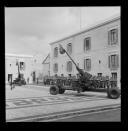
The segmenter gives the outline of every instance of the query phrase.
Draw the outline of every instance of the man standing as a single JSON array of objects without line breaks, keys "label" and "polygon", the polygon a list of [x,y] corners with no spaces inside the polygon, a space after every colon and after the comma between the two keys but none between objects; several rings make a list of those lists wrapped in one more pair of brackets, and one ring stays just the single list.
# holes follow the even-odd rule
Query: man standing
[{"label": "man standing", "polygon": [[15,86],[13,82],[12,81],[12,75],[10,78],[10,82],[11,90],[15,88]]}]

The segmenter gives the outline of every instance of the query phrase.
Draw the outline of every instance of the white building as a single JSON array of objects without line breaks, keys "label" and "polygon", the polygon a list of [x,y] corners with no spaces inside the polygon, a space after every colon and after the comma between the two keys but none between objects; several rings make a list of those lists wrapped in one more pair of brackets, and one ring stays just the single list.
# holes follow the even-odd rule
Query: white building
[{"label": "white building", "polygon": [[20,69],[20,73],[22,74],[26,81],[28,77],[29,79],[30,84],[32,82],[32,78],[33,64],[33,56],[27,55],[22,55],[10,54],[6,54],[5,57],[5,63],[6,69],[5,67],[6,78],[6,82],[7,84],[11,76],[14,81],[15,77],[16,79],[18,75],[18,66],[16,64],[18,61]]},{"label": "white building", "polygon": [[38,77],[39,80],[43,80],[43,68],[42,67],[43,55],[41,54],[36,53],[33,57],[33,72],[35,72],[35,78],[37,79]]},{"label": "white building", "polygon": [[79,66],[82,70],[83,69],[93,75],[97,75],[108,76],[117,78],[118,82],[118,86],[120,87],[120,69],[121,65],[120,60],[120,16],[117,16],[101,22],[85,29],[85,30],[79,32],[69,36],[57,41],[50,43],[51,47],[50,62],[50,74],[51,76],[56,74],[59,75],[64,74],[64,76],[68,76],[70,74],[75,75],[78,73],[74,65],[67,56],[68,55],[64,54],[63,55],[59,53],[59,44],[61,44],[62,45],[64,49],[66,49],[73,59]]}]

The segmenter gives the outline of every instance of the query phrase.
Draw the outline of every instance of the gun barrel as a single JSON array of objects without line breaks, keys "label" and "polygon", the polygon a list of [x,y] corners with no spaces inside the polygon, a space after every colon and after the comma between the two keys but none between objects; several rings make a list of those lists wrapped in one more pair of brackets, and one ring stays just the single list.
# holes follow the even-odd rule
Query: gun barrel
[{"label": "gun barrel", "polygon": [[89,79],[93,76],[89,73],[85,72],[80,69],[71,57],[67,52],[66,50],[65,52],[74,64],[75,65],[77,70],[81,75],[82,76],[83,76],[87,79]]},{"label": "gun barrel", "polygon": [[71,60],[74,64],[77,70],[80,74],[80,75],[86,79],[90,79],[92,75],[86,72],[83,72],[77,65],[68,53],[60,44],[60,53],[62,54],[66,53],[67,55]]}]

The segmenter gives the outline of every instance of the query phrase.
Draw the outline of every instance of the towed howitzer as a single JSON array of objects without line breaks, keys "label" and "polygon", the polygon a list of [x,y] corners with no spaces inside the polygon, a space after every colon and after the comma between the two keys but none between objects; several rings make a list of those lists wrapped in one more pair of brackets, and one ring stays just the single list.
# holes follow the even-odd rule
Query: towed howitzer
[{"label": "towed howitzer", "polygon": [[18,67],[18,74],[17,78],[15,78],[11,84],[12,85],[17,85],[21,86],[22,85],[26,85],[26,82],[24,78],[23,79],[23,75],[22,77],[20,71],[19,67],[19,63],[17,61],[16,64]]},{"label": "towed howitzer", "polygon": [[110,98],[115,99],[119,97],[120,95],[120,90],[116,87],[112,87],[110,83],[110,80],[108,78],[104,80],[98,79],[98,77],[94,77],[94,76],[87,72],[85,72],[77,66],[77,65],[71,57],[64,48],[60,45],[59,52],[60,50],[60,54],[62,54],[66,53],[67,55],[74,64],[76,68],[79,73],[79,78],[77,79],[72,79],[69,85],[64,84],[67,83],[62,80],[64,79],[59,79],[58,77],[56,84],[51,86],[50,89],[50,94],[55,95],[59,93],[59,94],[63,94],[65,91],[66,90],[71,90],[78,91],[78,93],[86,91],[91,88],[94,87],[92,88],[97,88],[98,86],[98,88],[103,85],[103,86],[108,88],[106,89],[107,93],[107,96]]}]

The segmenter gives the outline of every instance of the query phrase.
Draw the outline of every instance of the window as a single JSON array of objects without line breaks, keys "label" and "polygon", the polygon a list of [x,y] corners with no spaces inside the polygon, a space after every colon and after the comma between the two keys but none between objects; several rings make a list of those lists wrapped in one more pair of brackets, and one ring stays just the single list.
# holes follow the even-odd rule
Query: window
[{"label": "window", "polygon": [[58,47],[55,47],[54,50],[54,57],[57,57],[58,55]]},{"label": "window", "polygon": [[116,55],[112,55],[108,57],[109,61],[109,68],[111,69],[115,69],[119,67],[119,59],[118,61],[119,57],[119,56],[115,54]]},{"label": "window", "polygon": [[69,74],[67,75],[70,77],[73,75]]},{"label": "window", "polygon": [[72,70],[72,63],[73,62],[69,61],[67,63],[67,72],[71,72]]},{"label": "window", "polygon": [[112,74],[112,78],[116,80],[117,80],[117,72],[112,72],[114,73],[110,73]]},{"label": "window", "polygon": [[56,74],[58,71],[58,64],[56,62],[53,67],[53,70]]},{"label": "window", "polygon": [[112,75],[111,80],[112,80],[111,85],[113,87],[117,87],[117,72],[114,72],[110,74]]},{"label": "window", "polygon": [[67,51],[70,55],[72,52],[72,44],[70,42],[67,46]]},{"label": "window", "polygon": [[102,77],[102,73],[98,73],[98,75],[97,73],[98,77]]},{"label": "window", "polygon": [[11,82],[12,80],[12,74],[8,74],[8,82]]},{"label": "window", "polygon": [[108,44],[112,45],[117,44],[118,40],[118,29],[113,29],[109,31],[108,34]]},{"label": "window", "polygon": [[88,71],[91,69],[91,59],[85,59],[84,62],[84,69]]},{"label": "window", "polygon": [[25,63],[24,62],[20,62],[20,70],[25,70]]},{"label": "window", "polygon": [[84,39],[84,52],[86,49],[86,51],[91,49],[91,39],[92,38],[88,37]]}]

